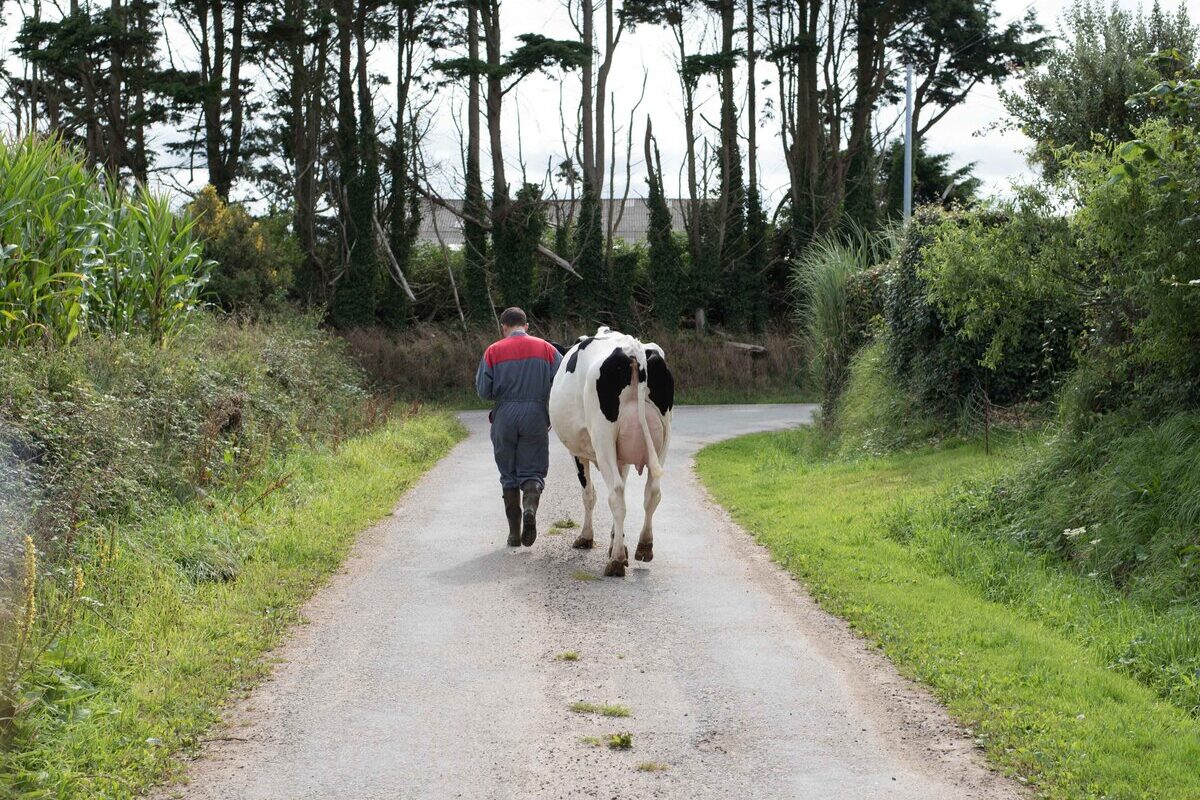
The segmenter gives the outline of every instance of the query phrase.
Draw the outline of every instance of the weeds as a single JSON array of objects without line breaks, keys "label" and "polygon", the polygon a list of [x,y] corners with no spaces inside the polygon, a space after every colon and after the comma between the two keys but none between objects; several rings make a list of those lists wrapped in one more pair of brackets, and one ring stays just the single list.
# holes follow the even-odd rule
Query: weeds
[{"label": "weeds", "polygon": [[583,582],[596,581],[601,578],[593,573],[580,569],[573,572],[572,576],[575,580]]},{"label": "weeds", "polygon": [[569,650],[561,653],[556,656],[556,660],[568,662],[574,662],[580,660],[580,655],[577,651]]},{"label": "weeds", "polygon": [[631,709],[626,706],[618,704],[597,704],[581,701],[572,704],[569,708],[572,712],[583,714],[593,714],[618,718],[629,717],[632,713]]},{"label": "weeds", "polygon": [[609,749],[618,750],[628,750],[632,748],[633,740],[632,734],[628,732],[610,733],[604,737],[605,744]]},{"label": "weeds", "polygon": [[636,770],[643,772],[660,772],[668,770],[669,766],[664,763],[653,761],[646,761],[636,765]]}]

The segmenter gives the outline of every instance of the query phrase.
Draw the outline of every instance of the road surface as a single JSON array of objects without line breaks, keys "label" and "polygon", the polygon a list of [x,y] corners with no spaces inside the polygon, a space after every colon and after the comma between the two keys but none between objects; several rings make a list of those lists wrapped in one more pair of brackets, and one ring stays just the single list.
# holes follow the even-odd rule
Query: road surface
[{"label": "road surface", "polygon": [[[899,677],[888,663],[816,606],[704,493],[692,473],[692,456],[703,444],[743,433],[794,426],[810,420],[812,406],[764,406],[678,408],[655,528],[655,558],[648,566],[632,560],[625,579],[599,578],[605,565],[609,520],[602,483],[596,510],[596,549],[571,550],[575,531],[549,536],[548,522],[582,517],[574,464],[556,440],[540,518],[542,531],[533,549],[508,550],[502,504],[483,412],[462,415],[471,434],[402,498],[393,515],[362,535],[344,570],[305,609],[308,620],[280,650],[273,677],[234,708],[180,785],[166,788],[160,796],[215,800],[401,800],[409,798],[738,798],[838,800],[1021,797],[1014,785],[986,769],[968,739],[924,693]],[[623,704],[633,712],[627,719],[575,713],[568,707],[578,702]],[[629,493],[630,553],[641,523],[642,479],[633,477]],[[632,734],[632,748],[621,752],[584,741],[620,731]],[[555,658],[568,650],[579,654],[575,662]],[[640,770],[648,761],[666,769]]]}]

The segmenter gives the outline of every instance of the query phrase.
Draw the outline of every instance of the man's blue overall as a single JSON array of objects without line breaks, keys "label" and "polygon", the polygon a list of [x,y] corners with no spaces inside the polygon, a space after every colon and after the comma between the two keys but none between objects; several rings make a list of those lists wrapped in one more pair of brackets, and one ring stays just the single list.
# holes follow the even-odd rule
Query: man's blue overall
[{"label": "man's blue overall", "polygon": [[491,434],[496,462],[503,489],[518,489],[528,481],[535,481],[539,491],[543,488],[549,465],[549,423],[548,404],[550,389],[562,355],[550,343],[519,330],[488,347],[477,370],[476,391],[481,399],[494,401]]}]

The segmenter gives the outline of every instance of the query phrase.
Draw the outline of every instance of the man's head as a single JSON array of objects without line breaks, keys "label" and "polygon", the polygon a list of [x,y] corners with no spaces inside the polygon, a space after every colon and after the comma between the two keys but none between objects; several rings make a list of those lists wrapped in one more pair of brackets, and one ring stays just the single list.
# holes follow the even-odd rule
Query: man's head
[{"label": "man's head", "polygon": [[528,321],[525,312],[521,309],[517,307],[510,307],[503,311],[500,317],[500,321],[503,335],[507,336],[518,330],[526,331],[528,328]]}]

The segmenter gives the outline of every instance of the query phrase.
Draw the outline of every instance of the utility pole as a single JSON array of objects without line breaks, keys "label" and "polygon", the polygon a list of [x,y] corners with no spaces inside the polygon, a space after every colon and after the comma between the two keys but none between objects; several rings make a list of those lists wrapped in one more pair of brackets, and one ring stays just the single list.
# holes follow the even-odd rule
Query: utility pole
[{"label": "utility pole", "polygon": [[910,63],[906,71],[906,98],[905,121],[903,203],[903,219],[906,225],[911,216],[912,208],[913,151],[913,69]]}]

